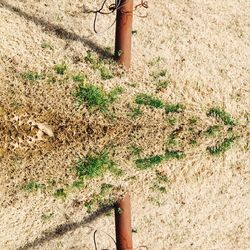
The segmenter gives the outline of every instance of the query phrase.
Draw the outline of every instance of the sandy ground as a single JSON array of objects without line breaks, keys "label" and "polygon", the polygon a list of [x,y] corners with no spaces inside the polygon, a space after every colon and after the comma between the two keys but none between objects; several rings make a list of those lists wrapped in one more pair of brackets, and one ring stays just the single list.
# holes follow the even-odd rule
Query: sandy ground
[{"label": "sandy ground", "polygon": [[[93,15],[84,13],[82,1],[25,1],[0,1],[0,172],[0,217],[1,221],[0,236],[0,249],[94,249],[94,230],[99,230],[97,235],[98,249],[116,249],[108,234],[114,237],[114,218],[106,213],[88,214],[83,203],[99,191],[101,183],[111,183],[117,188],[129,191],[132,199],[133,227],[138,233],[133,233],[134,249],[250,249],[250,163],[249,146],[250,78],[250,1],[237,0],[217,1],[188,0],[158,1],[150,4],[149,10],[140,10],[149,16],[143,19],[135,16],[133,29],[138,32],[133,37],[133,65],[131,71],[102,82],[98,72],[92,69],[84,60],[87,50],[95,51],[100,57],[107,53],[105,48],[109,47],[113,50],[114,27],[102,34],[96,35],[92,32]],[[186,151],[187,157],[181,161],[173,160],[151,170],[137,171],[129,157],[128,145],[135,144],[143,148],[144,156],[163,153],[166,138],[173,128],[165,123],[167,118],[161,110],[143,109],[144,116],[134,121],[127,117],[128,103],[132,103],[134,95],[141,92],[152,93],[170,103],[180,102],[186,105],[185,113],[176,116],[184,125],[182,149]],[[110,174],[88,182],[84,190],[70,190],[65,201],[52,197],[53,189],[31,193],[21,190],[21,186],[29,180],[35,180],[44,183],[53,178],[60,188],[75,181],[69,169],[77,155],[85,155],[90,151],[100,151],[113,143],[117,144],[112,156],[125,172],[125,176],[117,178]],[[69,67],[69,74],[82,71],[92,83],[103,86],[108,90],[115,86],[122,86],[125,91],[113,106],[118,119],[113,121],[99,113],[89,113],[86,107],[76,108],[72,93],[75,89],[75,83],[69,79],[53,75],[53,66],[64,61]],[[221,157],[210,157],[205,148],[218,139],[201,139],[197,147],[187,146],[188,120],[194,116],[199,116],[198,128],[204,132],[210,125],[217,124],[217,120],[206,117],[206,111],[213,106],[222,107],[236,119],[238,124],[233,132],[240,136],[235,145]],[[17,116],[25,122],[30,119],[43,124],[49,124],[57,134],[57,139],[45,137],[43,142],[27,149],[26,153],[18,152],[5,137],[9,133],[11,139],[30,136],[27,132],[20,135],[20,125],[14,120]],[[57,78],[52,85],[42,80],[36,83],[25,82],[21,75],[28,71],[45,72]],[[165,69],[170,83],[165,90],[158,92],[152,80],[152,73]],[[156,181],[156,172],[162,172],[168,176],[169,183],[165,184],[166,192],[162,193],[153,188]],[[100,17],[99,30],[105,29],[114,17]],[[86,1],[85,8],[95,8],[100,2]],[[90,126],[93,131],[90,135],[79,132]],[[53,49],[42,47],[45,42],[52,45]],[[107,132],[103,132],[104,127],[108,127]]]}]

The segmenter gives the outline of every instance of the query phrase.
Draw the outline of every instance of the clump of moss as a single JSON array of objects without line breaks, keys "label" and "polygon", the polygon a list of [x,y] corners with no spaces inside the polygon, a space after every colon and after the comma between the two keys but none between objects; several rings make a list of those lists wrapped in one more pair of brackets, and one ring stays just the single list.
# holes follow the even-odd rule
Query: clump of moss
[{"label": "clump of moss", "polygon": [[228,138],[225,138],[223,142],[216,145],[217,146],[209,147],[207,148],[208,152],[212,155],[216,156],[220,155],[224,153],[231,148],[232,145],[236,139],[236,137],[232,137]]},{"label": "clump of moss", "polygon": [[207,113],[208,116],[210,116],[218,118],[222,120],[225,125],[235,126],[236,124],[234,120],[232,119],[231,115],[218,107],[213,107],[212,109],[211,107]]}]

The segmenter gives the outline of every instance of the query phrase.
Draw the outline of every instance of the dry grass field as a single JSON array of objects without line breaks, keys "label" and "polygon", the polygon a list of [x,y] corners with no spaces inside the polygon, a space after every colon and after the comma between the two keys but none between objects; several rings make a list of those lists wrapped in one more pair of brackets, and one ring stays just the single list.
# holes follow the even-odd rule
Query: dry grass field
[{"label": "dry grass field", "polygon": [[[93,15],[85,11],[99,7],[102,1],[92,1],[0,0],[0,228],[0,249],[94,249],[94,232],[98,229],[97,238],[98,249],[116,249],[109,235],[114,236],[114,217],[109,207],[116,198],[128,191],[131,195],[133,219],[133,239],[135,249],[163,250],[167,249],[250,250],[250,125],[250,0],[209,1],[197,0],[149,1],[149,8],[137,10],[134,17],[133,36],[133,59],[131,71],[127,72],[116,65],[112,59],[114,47],[114,27],[102,33],[113,21],[115,16],[99,16],[97,26],[101,33],[93,34]],[[147,13],[146,19],[138,17]]]}]

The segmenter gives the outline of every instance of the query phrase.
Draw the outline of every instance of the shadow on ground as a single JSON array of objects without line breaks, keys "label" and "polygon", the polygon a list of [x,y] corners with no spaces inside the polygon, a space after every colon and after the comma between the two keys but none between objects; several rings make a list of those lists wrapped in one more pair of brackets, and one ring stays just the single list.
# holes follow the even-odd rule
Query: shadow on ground
[{"label": "shadow on ground", "polygon": [[91,40],[85,37],[80,36],[76,34],[73,32],[67,30],[61,26],[60,25],[56,25],[37,17],[29,14],[25,12],[19,8],[0,0],[0,7],[2,7],[9,10],[18,15],[21,17],[25,18],[26,20],[34,22],[35,24],[44,28],[43,31],[52,34],[56,35],[58,38],[66,40],[79,41],[91,49],[97,52],[100,56],[109,58],[113,58],[113,54],[104,49],[100,46]]},{"label": "shadow on ground", "polygon": [[80,227],[83,227],[90,223],[94,221],[99,217],[103,215],[113,209],[113,206],[107,206],[98,210],[94,213],[83,219],[82,221],[78,222],[71,223],[58,225],[57,227],[52,230],[48,231],[42,232],[41,236],[33,241],[28,243],[21,247],[17,248],[17,250],[21,250],[32,249],[37,246],[40,245],[44,244],[44,243],[57,238],[71,231],[73,231]]}]

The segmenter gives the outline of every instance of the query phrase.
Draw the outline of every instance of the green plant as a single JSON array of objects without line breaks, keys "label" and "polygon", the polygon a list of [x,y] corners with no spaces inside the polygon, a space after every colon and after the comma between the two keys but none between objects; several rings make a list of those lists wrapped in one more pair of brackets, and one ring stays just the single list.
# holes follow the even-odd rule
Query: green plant
[{"label": "green plant", "polygon": [[178,143],[178,138],[175,136],[177,135],[171,134],[168,139],[167,144],[166,142],[167,147],[168,145],[177,146],[179,142]]},{"label": "green plant", "polygon": [[84,183],[82,179],[81,179],[74,181],[72,185],[72,187],[80,189],[84,187]]},{"label": "green plant", "polygon": [[57,74],[64,75],[64,74],[68,67],[66,63],[64,62],[60,63],[62,64],[58,64],[54,66],[54,69]]},{"label": "green plant", "polygon": [[170,113],[179,113],[184,111],[184,106],[181,104],[166,104],[165,107],[165,111],[167,114]]},{"label": "green plant", "polygon": [[37,191],[37,190],[42,188],[45,186],[42,184],[40,184],[34,181],[30,181],[30,182],[26,184],[23,188],[25,191]]},{"label": "green plant", "polygon": [[101,186],[100,196],[104,196],[108,194],[107,193],[113,188],[113,185],[105,183],[104,182]]},{"label": "green plant", "polygon": [[101,65],[98,67],[101,75],[101,78],[104,80],[108,80],[113,78],[114,77],[110,70],[108,70],[110,69],[104,66],[105,65]]},{"label": "green plant", "polygon": [[234,142],[236,138],[237,137],[229,137],[231,138],[227,138],[221,143],[217,144],[217,145],[212,147],[208,147],[207,149],[211,155],[215,155],[216,156],[221,154],[225,152],[229,149],[231,148],[231,146]]},{"label": "green plant", "polygon": [[196,125],[198,120],[198,117],[194,116],[190,118],[189,121],[190,125]]},{"label": "green plant", "polygon": [[189,142],[189,144],[194,146],[197,145],[197,140],[195,139],[191,139]]},{"label": "green plant", "polygon": [[80,178],[84,177],[91,178],[97,177],[103,175],[103,173],[107,171],[108,170],[117,175],[119,175],[121,172],[117,167],[115,163],[110,159],[108,154],[107,152],[103,152],[95,155],[87,155],[85,158],[81,159],[81,158],[77,160],[75,167],[77,175]]},{"label": "green plant", "polygon": [[162,108],[164,107],[164,103],[159,99],[151,95],[142,93],[136,96],[135,102],[140,105],[144,105],[156,108]]},{"label": "green plant", "polygon": [[48,42],[44,41],[43,42],[41,45],[41,46],[43,49],[47,49],[54,50],[54,48],[52,44]]},{"label": "green plant", "polygon": [[234,120],[232,119],[231,115],[226,112],[218,107],[212,107],[214,108],[210,108],[207,114],[209,116],[215,117],[221,119],[224,123],[226,125],[235,126],[236,124]]},{"label": "green plant", "polygon": [[160,81],[156,82],[156,89],[157,91],[162,90],[167,88],[170,82],[169,80],[158,80]]},{"label": "green plant", "polygon": [[22,74],[23,79],[34,82],[35,81],[37,81],[43,78],[43,75],[38,73],[39,72],[29,71]]},{"label": "green plant", "polygon": [[108,99],[110,103],[113,103],[118,97],[118,96],[124,92],[124,89],[123,88],[118,86],[119,87],[116,87],[109,92],[108,95]]},{"label": "green plant", "polygon": [[65,199],[67,195],[64,189],[62,188],[55,190],[54,195],[53,193],[54,197],[59,198]]},{"label": "green plant", "polygon": [[131,107],[130,112],[128,114],[130,117],[135,118],[136,118],[142,115],[142,110],[141,112],[140,106],[135,106],[137,107]]},{"label": "green plant", "polygon": [[168,123],[173,126],[177,124],[178,120],[176,118],[172,117],[168,119],[167,118]]},{"label": "green plant", "polygon": [[95,199],[91,199],[91,200],[85,202],[84,205],[86,207],[87,211],[87,213],[91,213],[93,210],[95,203]]},{"label": "green plant", "polygon": [[163,174],[159,172],[156,172],[156,178],[158,182],[169,183],[169,179],[168,176]]},{"label": "green plant", "polygon": [[112,90],[108,93],[100,87],[96,86],[92,84],[87,84],[85,85],[80,83],[78,86],[76,93],[75,91],[75,96],[79,105],[83,104],[85,102],[89,108],[97,108],[102,112],[106,112],[108,109],[109,105],[113,103],[117,98],[120,93],[122,92],[122,88],[118,87]]},{"label": "green plant", "polygon": [[142,148],[140,148],[136,146],[131,146],[130,148],[132,155],[137,156],[139,156],[142,151]]},{"label": "green plant", "polygon": [[163,186],[156,182],[155,182],[152,188],[153,190],[160,191],[162,193],[166,193],[167,192],[166,187]]},{"label": "green plant", "polygon": [[205,130],[205,135],[210,136],[214,136],[218,134],[220,130],[220,126],[216,125],[212,126],[210,126],[207,130],[206,132]]},{"label": "green plant", "polygon": [[86,76],[82,74],[79,73],[74,75],[73,74],[72,78],[74,82],[82,84],[85,82]]},{"label": "green plant", "polygon": [[151,156],[147,158],[143,158],[139,159],[136,160],[135,163],[137,167],[137,168],[142,169],[146,169],[152,167],[156,165],[158,165],[164,161],[172,159],[181,159],[185,156],[183,152],[181,151],[171,151],[167,150],[164,155],[159,155]]}]

